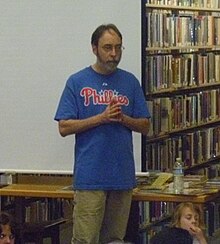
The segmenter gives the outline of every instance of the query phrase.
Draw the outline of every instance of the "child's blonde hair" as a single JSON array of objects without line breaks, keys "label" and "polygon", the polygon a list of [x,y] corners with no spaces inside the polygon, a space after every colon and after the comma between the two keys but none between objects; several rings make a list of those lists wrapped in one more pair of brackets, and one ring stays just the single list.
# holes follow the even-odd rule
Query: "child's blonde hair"
[{"label": "child's blonde hair", "polygon": [[185,202],[178,204],[174,211],[172,218],[171,225],[173,227],[179,227],[180,225],[180,221],[183,211],[183,209],[188,208],[198,215],[198,227],[202,229],[205,229],[204,218],[203,210],[202,209],[200,205],[191,203],[191,202]]}]

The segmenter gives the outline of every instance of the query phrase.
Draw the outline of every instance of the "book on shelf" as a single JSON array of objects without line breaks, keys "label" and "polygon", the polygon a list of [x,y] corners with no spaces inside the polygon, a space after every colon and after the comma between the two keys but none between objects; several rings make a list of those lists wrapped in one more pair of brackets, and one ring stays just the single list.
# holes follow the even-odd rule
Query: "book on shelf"
[{"label": "book on shelf", "polygon": [[147,169],[166,171],[171,170],[176,157],[181,156],[184,163],[186,167],[195,166],[214,158],[220,155],[220,126],[209,128],[205,128],[201,130],[195,131],[191,133],[183,133],[174,137],[149,143],[146,146],[146,163]]},{"label": "book on shelf", "polygon": [[219,119],[220,107],[220,98],[219,94],[220,90],[219,88],[201,92],[203,93],[197,93],[167,97],[156,98],[152,100],[149,100],[149,106],[153,115],[151,122],[152,122],[150,136],[155,136],[169,132],[175,130],[184,128],[188,128],[192,126],[195,126],[209,122],[215,121]]},{"label": "book on shelf", "polygon": [[63,216],[63,199],[51,199],[47,198],[37,199],[31,198],[26,200],[25,207],[25,222],[29,222],[33,223],[57,219]]},{"label": "book on shelf", "polygon": [[[147,47],[158,47],[162,48],[167,47],[191,47],[195,45],[198,46],[209,46],[216,45],[216,39],[217,41],[215,29],[216,31],[219,27],[219,22],[214,19],[218,19],[217,16],[209,15],[196,15],[190,12],[187,13],[179,12],[179,14],[174,14],[169,10],[162,12],[156,9],[151,12],[147,12],[148,25],[147,38]],[[151,28],[151,26],[155,26],[155,28]]]},{"label": "book on shelf", "polygon": [[180,54],[177,56],[168,55],[160,56],[148,56],[146,60],[146,85],[148,93],[166,90],[170,88],[174,89],[181,88],[191,87],[208,84],[212,84],[219,83],[219,53],[213,53],[207,53],[206,55],[198,53],[184,54]]},{"label": "book on shelf", "polygon": [[[207,226],[206,231],[207,236],[212,236],[215,231],[215,219],[214,221],[215,217],[214,218],[215,214],[215,204],[214,202],[210,202],[205,205],[205,216],[204,214],[205,220],[205,226]],[[219,212],[218,213],[219,215]]]}]

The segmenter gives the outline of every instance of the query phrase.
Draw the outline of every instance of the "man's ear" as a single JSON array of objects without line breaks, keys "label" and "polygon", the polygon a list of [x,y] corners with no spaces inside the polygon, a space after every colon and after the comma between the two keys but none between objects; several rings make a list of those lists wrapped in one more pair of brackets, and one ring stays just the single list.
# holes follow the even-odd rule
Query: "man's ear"
[{"label": "man's ear", "polygon": [[92,50],[95,55],[97,55],[98,51],[97,53],[98,49],[97,51],[98,47],[96,45],[92,45]]}]

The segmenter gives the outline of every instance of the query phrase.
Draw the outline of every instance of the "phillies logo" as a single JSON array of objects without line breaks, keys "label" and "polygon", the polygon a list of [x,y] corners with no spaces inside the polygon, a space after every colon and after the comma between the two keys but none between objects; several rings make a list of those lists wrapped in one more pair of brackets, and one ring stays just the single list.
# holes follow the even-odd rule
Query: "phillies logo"
[{"label": "phillies logo", "polygon": [[119,94],[116,90],[102,90],[99,92],[98,93],[95,89],[88,87],[86,87],[82,89],[80,93],[81,96],[84,97],[84,105],[88,107],[91,101],[94,105],[99,105],[104,104],[108,105],[114,97],[114,99],[121,105],[129,106],[129,101],[127,97]]}]

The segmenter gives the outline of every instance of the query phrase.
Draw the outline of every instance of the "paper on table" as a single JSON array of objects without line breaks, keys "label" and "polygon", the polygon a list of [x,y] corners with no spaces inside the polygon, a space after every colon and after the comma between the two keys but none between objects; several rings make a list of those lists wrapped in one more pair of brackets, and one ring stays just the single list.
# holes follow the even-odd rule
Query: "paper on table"
[{"label": "paper on table", "polygon": [[135,175],[140,177],[141,176],[149,176],[150,175],[149,172],[136,172],[136,174]]}]

